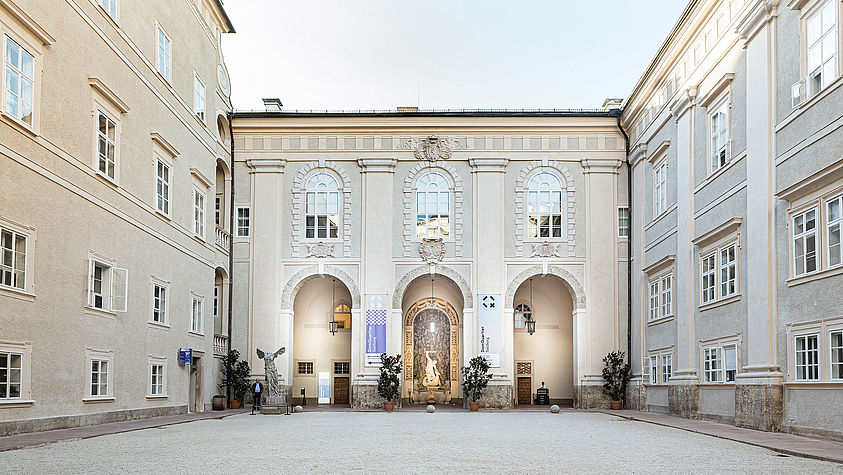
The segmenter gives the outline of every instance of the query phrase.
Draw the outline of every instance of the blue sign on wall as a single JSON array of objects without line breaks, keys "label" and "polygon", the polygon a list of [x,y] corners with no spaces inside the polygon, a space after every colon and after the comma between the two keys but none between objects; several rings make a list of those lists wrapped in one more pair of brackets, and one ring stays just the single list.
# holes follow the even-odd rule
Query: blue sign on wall
[{"label": "blue sign on wall", "polygon": [[192,348],[180,348],[179,351],[178,365],[188,365],[192,364]]}]

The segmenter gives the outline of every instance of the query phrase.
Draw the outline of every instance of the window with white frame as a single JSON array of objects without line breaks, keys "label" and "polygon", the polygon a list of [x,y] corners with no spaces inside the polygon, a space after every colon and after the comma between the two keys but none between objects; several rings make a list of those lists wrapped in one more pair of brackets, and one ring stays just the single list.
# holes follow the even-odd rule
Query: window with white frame
[{"label": "window with white frame", "polygon": [[736,250],[737,244],[734,243],[719,250],[720,288],[720,298],[728,297],[737,293],[737,263]]},{"label": "window with white frame", "polygon": [[203,302],[201,298],[194,296],[191,299],[191,316],[190,331],[196,333],[203,333]]},{"label": "window with white frame", "polygon": [[197,236],[204,237],[205,229],[205,195],[198,190],[194,190],[193,209],[194,210],[193,217],[194,222],[193,227],[193,233]]},{"label": "window with white frame", "polygon": [[307,181],[305,193],[305,239],[338,239],[339,223],[340,192],[337,180],[328,173],[317,173]]},{"label": "window with white frame", "polygon": [[829,360],[830,364],[830,378],[833,380],[843,380],[843,330],[837,330],[829,332],[829,346],[830,356]]},{"label": "window with white frame", "polygon": [[649,286],[650,290],[649,299],[649,321],[660,319],[660,308],[659,301],[660,297],[659,284],[659,280],[655,280],[650,282]]},{"label": "window with white frame", "polygon": [[151,321],[160,324],[167,324],[168,287],[158,283],[153,283],[152,288],[152,312]]},{"label": "window with white frame", "polygon": [[95,397],[99,396],[101,397],[110,395],[109,380],[109,361],[102,359],[90,359],[90,391],[89,395]]},{"label": "window with white frame", "polygon": [[17,399],[22,398],[24,381],[23,378],[24,373],[23,369],[24,353],[10,352],[4,349],[0,351],[0,400]]},{"label": "window with white frame", "polygon": [[737,346],[723,346],[724,372],[724,382],[735,382],[737,371]]},{"label": "window with white frame", "polygon": [[730,157],[729,142],[730,138],[729,123],[729,104],[728,100],[724,100],[713,108],[709,116],[710,144],[711,162],[710,167],[713,172],[726,165]]},{"label": "window with white frame", "polygon": [[650,356],[648,361],[649,371],[649,376],[650,384],[658,384],[658,356]]},{"label": "window with white frame", "polygon": [[314,375],[314,362],[310,361],[298,361],[297,364],[297,374],[302,375]]},{"label": "window with white frame", "polygon": [[618,237],[629,237],[630,233],[630,215],[628,206],[622,206],[618,208]]},{"label": "window with white frame", "polygon": [[526,328],[526,323],[527,319],[531,317],[532,312],[530,307],[526,304],[523,303],[516,305],[514,313],[514,328],[519,329]]},{"label": "window with white frame", "polygon": [[661,295],[661,318],[667,317],[673,314],[672,309],[672,273],[664,276],[660,279]]},{"label": "window with white frame", "polygon": [[215,286],[213,294],[213,316],[215,320],[219,317],[219,305],[220,301],[221,289],[219,286]]},{"label": "window with white frame", "polygon": [[117,268],[103,261],[92,258],[89,261],[88,298],[88,306],[93,308],[110,312],[125,312],[127,308],[128,273],[127,269]]},{"label": "window with white frame", "polygon": [[250,207],[237,207],[237,218],[236,225],[237,237],[249,237],[250,233]]},{"label": "window with white frame", "polygon": [[416,237],[421,238],[448,238],[450,234],[450,223],[451,209],[450,186],[448,181],[441,173],[429,172],[420,177],[416,183],[416,204],[417,218]]},{"label": "window with white frame", "polygon": [[666,211],[667,207],[667,172],[668,168],[667,161],[666,159],[654,167],[654,186],[653,190],[654,194],[653,200],[654,206],[653,210],[654,210],[653,216],[657,217]]},{"label": "window with white frame", "polygon": [[164,396],[166,393],[166,365],[165,361],[158,359],[152,359],[149,366],[150,370],[149,391],[149,396]]},{"label": "window with white frame", "polygon": [[794,276],[798,276],[813,272],[817,270],[816,248],[816,208],[812,208],[794,216],[792,220],[793,226],[793,247],[794,269]]},{"label": "window with white frame", "polygon": [[156,159],[156,210],[167,216],[170,214],[170,192],[171,170],[169,165],[160,159]]},{"label": "window with white frame", "polygon": [[661,357],[661,384],[667,384],[672,376],[672,354],[662,354]]},{"label": "window with white frame", "polygon": [[112,19],[117,20],[117,4],[118,0],[99,0],[99,2],[102,7],[109,15]]},{"label": "window with white frame", "polygon": [[204,122],[206,106],[205,85],[196,73],[194,73],[194,112],[198,118]]},{"label": "window with white frame", "polygon": [[704,381],[707,383],[713,383],[722,382],[722,362],[721,347],[710,347],[703,349],[703,367]]},{"label": "window with white frame", "polygon": [[215,225],[220,227],[221,219],[221,213],[222,201],[223,197],[220,193],[215,196]]},{"label": "window with white frame", "polygon": [[158,71],[167,81],[171,81],[171,39],[160,26],[157,26],[157,67]]},{"label": "window with white frame", "polygon": [[548,172],[540,172],[531,178],[528,184],[528,236],[532,238],[561,238],[563,234],[563,190],[562,183],[556,175]]},{"label": "window with white frame", "polygon": [[812,381],[819,380],[819,361],[818,334],[810,334],[808,335],[799,335],[795,337],[795,360],[796,380],[801,381]]},{"label": "window with white frame", "polygon": [[22,290],[26,290],[27,256],[27,236],[16,231],[5,227],[0,227],[0,258],[0,285],[14,288]]},{"label": "window with white frame", "polygon": [[4,66],[4,109],[7,114],[29,126],[33,126],[33,108],[35,93],[35,57],[9,36],[5,36]]},{"label": "window with white frame", "polygon": [[838,30],[838,16],[839,2],[835,0],[828,0],[810,16],[806,19],[806,45],[809,95],[814,95],[829,85],[839,76],[838,67],[838,45],[839,41]]},{"label": "window with white frame", "polygon": [[843,195],[839,195],[831,199],[826,202],[826,226],[827,266],[832,267],[840,265],[843,261],[843,243],[841,243],[841,228],[843,228]]},{"label": "window with white frame", "polygon": [[716,273],[715,269],[716,253],[715,253],[702,258],[701,267],[702,304],[714,301],[716,288],[715,279]]},{"label": "window with white frame", "polygon": [[101,110],[96,110],[98,127],[97,134],[97,171],[112,180],[116,180],[116,163],[117,141],[117,123],[107,114]]},{"label": "window with white frame", "polygon": [[648,320],[652,321],[672,316],[672,273],[668,273],[653,278],[649,283],[649,309]]}]

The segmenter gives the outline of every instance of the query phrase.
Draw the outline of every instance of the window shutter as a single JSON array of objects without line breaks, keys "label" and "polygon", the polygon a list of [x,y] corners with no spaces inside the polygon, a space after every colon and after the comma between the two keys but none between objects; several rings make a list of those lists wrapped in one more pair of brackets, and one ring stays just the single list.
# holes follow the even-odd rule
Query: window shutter
[{"label": "window shutter", "polygon": [[725,358],[724,366],[726,371],[736,371],[736,367],[737,363],[736,358],[736,347],[727,347],[723,349],[724,353],[724,360]]},{"label": "window shutter", "polygon": [[126,269],[116,268],[112,268],[112,289],[111,310],[115,312],[125,312],[127,309],[127,292],[128,280],[127,276],[128,272]]},{"label": "window shutter", "polygon": [[650,361],[649,357],[645,357],[642,361],[642,374],[645,376],[649,376],[650,365]]},{"label": "window shutter", "polygon": [[93,292],[94,270],[94,261],[89,258],[88,282],[87,291],[87,298],[86,298],[88,306],[93,307]]}]

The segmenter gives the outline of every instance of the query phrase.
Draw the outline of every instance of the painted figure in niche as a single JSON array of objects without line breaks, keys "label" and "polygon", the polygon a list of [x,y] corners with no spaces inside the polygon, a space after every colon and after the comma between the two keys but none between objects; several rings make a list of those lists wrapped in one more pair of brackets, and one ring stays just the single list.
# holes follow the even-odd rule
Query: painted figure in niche
[{"label": "painted figure in niche", "polygon": [[441,386],[441,379],[439,371],[437,367],[437,360],[432,357],[431,354],[435,355],[436,351],[426,351],[425,354],[427,362],[425,371],[425,375],[422,384],[428,389]]}]

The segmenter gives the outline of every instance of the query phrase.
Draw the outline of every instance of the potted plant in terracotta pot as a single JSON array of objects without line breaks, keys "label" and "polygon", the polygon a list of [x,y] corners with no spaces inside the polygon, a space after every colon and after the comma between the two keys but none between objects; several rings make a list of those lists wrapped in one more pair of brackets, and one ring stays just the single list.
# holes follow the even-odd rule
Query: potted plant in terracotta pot
[{"label": "potted plant in terracotta pot", "polygon": [[250,374],[250,369],[247,361],[239,359],[240,353],[236,350],[232,349],[220,360],[220,368],[222,375],[221,381],[218,388],[223,391],[230,389],[233,398],[229,402],[229,406],[233,409],[239,409],[243,397],[249,389],[248,379]]},{"label": "potted plant in terracotta pot", "polygon": [[479,399],[484,389],[486,388],[491,377],[488,373],[489,367],[489,363],[484,357],[476,356],[469,361],[469,366],[461,368],[463,379],[462,386],[464,395],[469,399],[469,408],[471,412],[476,412],[479,408]]},{"label": "potted plant in terracotta pot", "polygon": [[401,355],[390,356],[385,353],[380,355],[381,363],[380,374],[377,389],[379,395],[385,399],[384,406],[386,412],[393,412],[395,401],[400,395],[400,381],[399,377],[401,372]]},{"label": "potted plant in terracotta pot", "polygon": [[621,409],[627,386],[631,376],[630,371],[630,365],[625,362],[625,352],[610,352],[607,356],[603,358],[604,366],[602,374],[604,380],[603,391],[611,399],[611,408],[616,411]]}]

